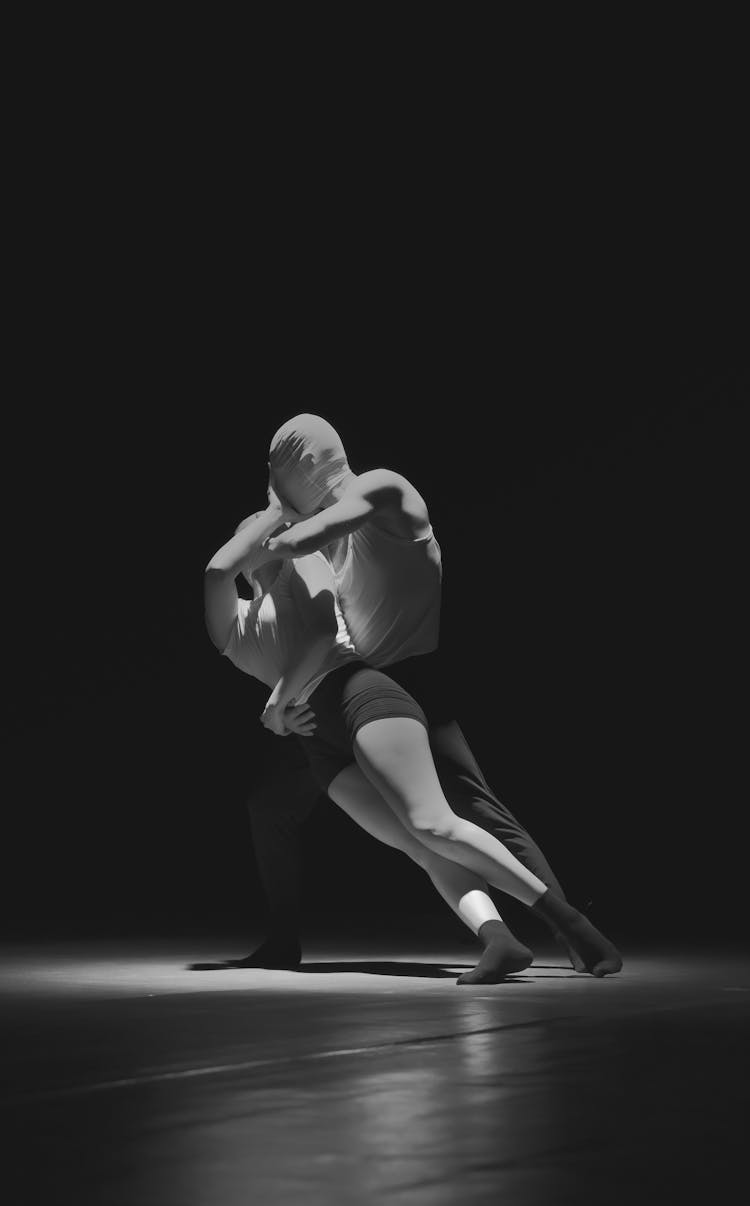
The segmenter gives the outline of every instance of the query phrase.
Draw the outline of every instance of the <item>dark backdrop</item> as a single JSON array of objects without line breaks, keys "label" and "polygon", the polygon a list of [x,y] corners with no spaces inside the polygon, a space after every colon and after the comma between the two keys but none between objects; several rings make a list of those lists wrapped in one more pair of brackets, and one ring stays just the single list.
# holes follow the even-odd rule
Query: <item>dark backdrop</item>
[{"label": "dark backdrop", "polygon": [[[244,802],[272,739],[258,725],[264,690],[218,657],[202,629],[202,568],[241,516],[263,504],[267,440],[297,410],[319,411],[339,428],[355,469],[386,465],[404,472],[426,496],[443,550],[449,615],[444,636],[457,673],[457,711],[486,773],[547,850],[574,899],[621,935],[739,933],[742,896],[738,762],[742,445],[738,434],[746,385],[739,347],[745,319],[737,294],[742,249],[732,219],[734,157],[714,134],[699,140],[689,114],[667,126],[614,106],[606,116],[574,97],[575,127],[552,106],[527,110],[500,139],[493,117],[455,127],[435,119],[390,147],[367,134],[321,138],[300,118],[272,134],[265,123],[245,157],[220,125],[195,122],[189,100],[168,127],[164,113],[83,105],[80,120],[62,130],[50,109],[40,130],[43,187],[29,195],[34,230],[20,302],[26,321],[8,457],[22,470],[9,507],[8,790],[4,823],[4,919],[13,933],[162,931],[252,925],[259,909]],[[365,839],[325,804],[309,835],[308,918],[325,922],[344,891],[347,913],[369,925],[440,909],[418,873]]]}]

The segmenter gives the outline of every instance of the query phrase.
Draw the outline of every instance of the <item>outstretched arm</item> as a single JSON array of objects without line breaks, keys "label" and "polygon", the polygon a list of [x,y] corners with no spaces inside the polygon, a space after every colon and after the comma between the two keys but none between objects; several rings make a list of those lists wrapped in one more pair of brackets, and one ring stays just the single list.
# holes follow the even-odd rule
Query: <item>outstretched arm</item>
[{"label": "outstretched arm", "polygon": [[[393,528],[395,534],[411,537],[422,535],[429,525],[429,519],[424,501],[412,485],[398,473],[385,469],[376,469],[358,476],[340,500],[313,516],[296,523],[286,531],[265,541],[265,547],[271,556],[283,558],[300,557],[318,550],[361,527],[368,520],[378,516]],[[272,481],[271,496],[276,497]]]}]

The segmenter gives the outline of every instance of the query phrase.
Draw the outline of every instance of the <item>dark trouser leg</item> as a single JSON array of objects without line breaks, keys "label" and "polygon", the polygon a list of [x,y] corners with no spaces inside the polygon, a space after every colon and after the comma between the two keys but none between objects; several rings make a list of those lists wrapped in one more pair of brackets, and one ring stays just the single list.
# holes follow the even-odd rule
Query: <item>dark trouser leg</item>
[{"label": "dark trouser leg", "polygon": [[268,930],[270,939],[298,940],[300,919],[300,891],[302,848],[302,827],[321,794],[307,767],[282,767],[277,773],[263,781],[253,792],[248,804],[256,862],[268,912]]},{"label": "dark trouser leg", "polygon": [[489,832],[505,845],[525,867],[531,871],[549,887],[555,895],[564,900],[564,892],[541,849],[511,812],[492,792],[457,722],[450,721],[429,727],[429,735],[431,748],[443,790],[452,810],[461,817],[474,823]]},{"label": "dark trouser leg", "polygon": [[[564,903],[566,899],[562,888],[540,848],[511,812],[492,792],[457,722],[447,721],[430,726],[429,735],[433,756],[446,799],[455,813],[485,829],[507,846],[510,851],[550,889],[550,893]],[[555,935],[560,946],[567,954],[576,972],[585,970],[584,961],[559,932],[553,919],[540,913]]]}]

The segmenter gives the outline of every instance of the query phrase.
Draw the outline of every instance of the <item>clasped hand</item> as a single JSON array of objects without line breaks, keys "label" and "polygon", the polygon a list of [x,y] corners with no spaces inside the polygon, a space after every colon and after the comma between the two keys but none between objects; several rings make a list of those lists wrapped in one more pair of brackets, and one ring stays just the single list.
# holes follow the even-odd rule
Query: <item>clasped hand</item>
[{"label": "clasped hand", "polygon": [[315,716],[311,708],[306,704],[289,704],[283,707],[273,703],[269,700],[260,718],[262,725],[277,735],[286,736],[293,733],[303,736],[310,736],[314,733],[316,726]]}]

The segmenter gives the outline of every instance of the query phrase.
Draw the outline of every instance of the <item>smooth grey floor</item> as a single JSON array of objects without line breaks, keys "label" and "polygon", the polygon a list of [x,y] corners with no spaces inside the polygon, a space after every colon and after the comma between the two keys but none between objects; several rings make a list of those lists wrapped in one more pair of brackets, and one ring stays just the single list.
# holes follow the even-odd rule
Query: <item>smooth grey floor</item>
[{"label": "smooth grey floor", "polygon": [[623,974],[600,981],[576,975],[553,952],[501,986],[456,988],[455,969],[467,965],[467,952],[317,947],[307,951],[302,973],[186,970],[189,961],[217,961],[243,953],[234,942],[186,941],[7,947],[3,957],[2,1074],[3,1199],[14,1206],[95,1203],[99,1206],[265,1206],[272,1203],[345,1204],[392,1202],[418,1206],[475,1203],[545,1204],[676,1203],[720,1197],[745,1178],[750,1034],[750,961],[737,954],[628,952]]}]

